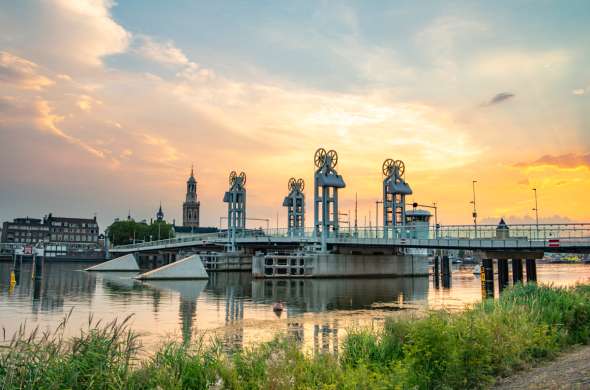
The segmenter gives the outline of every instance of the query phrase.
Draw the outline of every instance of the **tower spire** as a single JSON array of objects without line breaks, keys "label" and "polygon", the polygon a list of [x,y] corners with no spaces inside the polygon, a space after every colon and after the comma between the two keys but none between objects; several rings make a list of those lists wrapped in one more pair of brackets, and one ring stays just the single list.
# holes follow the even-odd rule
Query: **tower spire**
[{"label": "tower spire", "polygon": [[194,177],[194,164],[191,164],[191,177]]}]

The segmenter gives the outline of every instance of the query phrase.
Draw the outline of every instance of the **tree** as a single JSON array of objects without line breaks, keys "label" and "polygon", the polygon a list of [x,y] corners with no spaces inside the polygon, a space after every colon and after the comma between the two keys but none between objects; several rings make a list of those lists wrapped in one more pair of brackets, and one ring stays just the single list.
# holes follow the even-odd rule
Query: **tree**
[{"label": "tree", "polygon": [[156,221],[149,224],[140,222],[136,222],[132,220],[126,220],[124,221],[116,221],[107,228],[106,233],[112,245],[121,245],[132,244],[134,241],[137,242],[156,240],[160,237],[160,239],[168,239],[169,237],[173,237],[172,225],[167,223],[164,221]]}]

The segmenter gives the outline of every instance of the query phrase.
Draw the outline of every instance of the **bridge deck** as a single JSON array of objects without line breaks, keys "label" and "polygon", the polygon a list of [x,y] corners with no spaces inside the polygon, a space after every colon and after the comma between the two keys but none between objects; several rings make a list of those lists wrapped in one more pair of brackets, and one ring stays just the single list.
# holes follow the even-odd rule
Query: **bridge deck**
[{"label": "bridge deck", "polygon": [[[369,228],[342,230],[337,233],[332,232],[325,237],[327,244],[334,246],[377,247],[394,248],[458,249],[477,250],[530,250],[550,252],[567,252],[590,253],[590,224],[553,224],[549,225],[510,225],[509,233],[496,231],[496,226],[488,225],[478,226],[477,230],[471,225],[458,225],[425,228],[421,230],[404,227],[388,233],[388,237],[384,237],[383,228]],[[239,232],[234,240],[238,246],[264,246],[289,245],[294,246],[319,244],[322,240],[311,229],[305,230],[298,235],[290,234],[285,229],[271,230],[256,229]],[[221,232],[119,246],[112,248],[110,252],[121,253],[161,250],[189,247],[225,247],[228,242],[227,232]]]}]

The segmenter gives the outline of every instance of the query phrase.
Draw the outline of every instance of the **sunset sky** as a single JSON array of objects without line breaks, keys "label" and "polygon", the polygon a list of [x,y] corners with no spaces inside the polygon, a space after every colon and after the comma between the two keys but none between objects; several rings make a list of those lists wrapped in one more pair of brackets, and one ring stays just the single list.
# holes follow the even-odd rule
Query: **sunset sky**
[{"label": "sunset sky", "polygon": [[534,221],[533,187],[538,189],[541,222],[590,221],[590,3],[586,1],[415,2],[387,1],[329,2],[172,1],[44,0],[40,1],[5,1],[0,4],[0,220],[53,213],[62,216],[97,216],[102,229],[129,210],[136,220],[153,217],[161,200],[167,220],[181,222],[186,180],[194,163],[201,206],[201,225],[217,226],[226,209],[222,201],[230,170],[247,172],[248,217],[275,219],[278,211],[281,225],[286,225],[286,211],[281,206],[289,177],[305,178],[308,208],[307,225],[312,224],[313,155],[318,146],[339,151],[338,170],[348,185],[341,193],[341,211],[354,210],[355,191],[359,200],[359,224],[371,213],[374,222],[375,201],[381,197],[381,165],[386,158],[403,159],[414,194],[410,201],[439,204],[439,223],[471,223],[472,180],[477,180],[477,202],[480,219],[493,223],[503,216],[511,223]]}]

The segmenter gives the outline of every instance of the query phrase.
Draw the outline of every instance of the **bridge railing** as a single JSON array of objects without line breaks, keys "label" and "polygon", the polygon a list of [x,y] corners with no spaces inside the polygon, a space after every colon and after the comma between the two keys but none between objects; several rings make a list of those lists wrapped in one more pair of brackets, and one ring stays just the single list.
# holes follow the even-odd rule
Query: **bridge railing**
[{"label": "bridge railing", "polygon": [[[532,241],[558,239],[590,239],[590,224],[574,223],[570,224],[511,224],[507,230],[498,230],[497,225],[457,225],[425,226],[402,226],[389,229],[387,238],[410,238],[433,239],[441,238],[460,239],[492,239],[515,238]],[[384,230],[383,226],[373,227],[342,228],[337,232],[332,231],[327,233],[328,238],[351,237],[371,239],[384,238]],[[274,237],[293,237],[314,238],[319,237],[313,228],[307,228],[298,232],[290,232],[286,229],[262,229],[255,232],[247,231],[238,233],[237,237],[267,236]]]},{"label": "bridge railing", "polygon": [[[590,241],[590,224],[573,223],[571,224],[516,224],[510,225],[507,231],[498,229],[497,225],[443,225],[438,227],[432,226],[401,226],[388,230],[387,239],[393,239],[405,238],[412,239],[458,239],[462,240],[477,239],[513,239],[548,242],[552,240]],[[218,244],[228,240],[228,231],[200,234],[169,239],[117,246],[112,249],[120,250],[139,249],[153,247],[180,246],[209,240]],[[290,231],[286,228],[272,229],[248,229],[237,231],[235,236],[236,240],[251,238],[280,238],[307,241],[319,241],[322,236],[317,234],[314,228],[309,227],[298,231]],[[384,227],[359,227],[357,228],[342,228],[337,232],[327,232],[326,237],[330,239],[344,239],[349,238],[359,240],[368,239],[384,239]]]},{"label": "bridge railing", "polygon": [[205,233],[167,239],[160,240],[146,241],[140,243],[120,245],[115,246],[110,249],[139,249],[148,247],[161,246],[167,246],[193,242],[211,239],[216,239],[224,237],[225,233],[223,232],[217,232],[213,233]]}]

